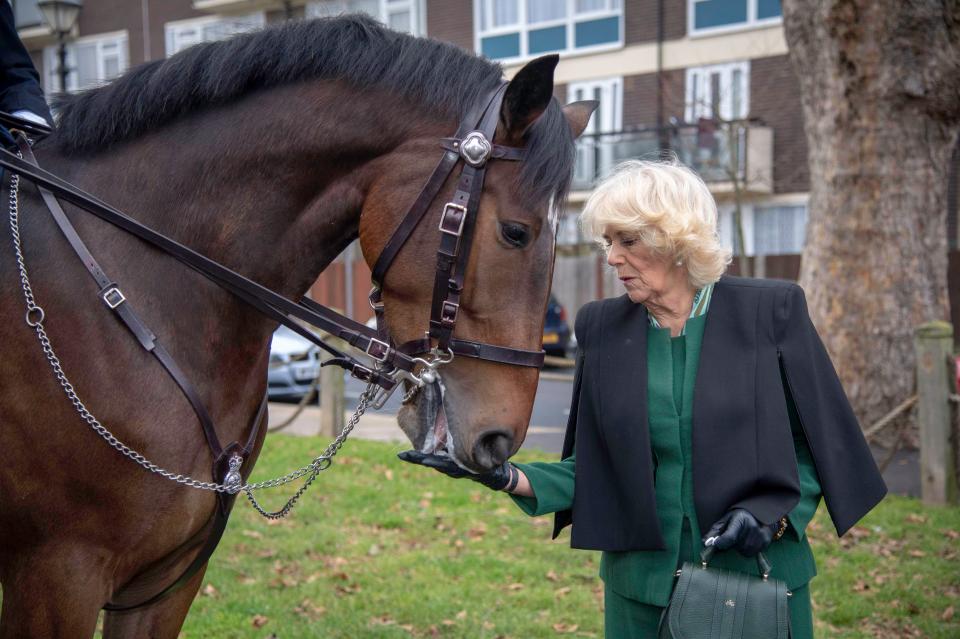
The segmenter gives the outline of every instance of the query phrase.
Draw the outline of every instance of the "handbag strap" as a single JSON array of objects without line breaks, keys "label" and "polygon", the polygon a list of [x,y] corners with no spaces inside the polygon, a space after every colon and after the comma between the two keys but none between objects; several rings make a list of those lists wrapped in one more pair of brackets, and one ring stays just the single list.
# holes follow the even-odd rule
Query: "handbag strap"
[{"label": "handbag strap", "polygon": [[[764,553],[760,552],[756,557],[760,574],[764,581],[768,580],[769,576],[772,571],[772,565],[766,557]],[[714,546],[709,546],[701,549],[701,566],[706,569],[709,562],[717,550]]]}]

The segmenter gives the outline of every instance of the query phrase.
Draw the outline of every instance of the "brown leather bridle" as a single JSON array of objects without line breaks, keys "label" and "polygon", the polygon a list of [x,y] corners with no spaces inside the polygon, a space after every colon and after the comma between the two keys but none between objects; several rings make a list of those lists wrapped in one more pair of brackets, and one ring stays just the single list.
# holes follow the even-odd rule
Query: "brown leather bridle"
[{"label": "brown leather bridle", "polygon": [[[367,353],[389,366],[391,351],[416,357],[430,370],[425,374],[404,377],[417,386],[433,381],[435,369],[457,355],[514,365],[541,368],[544,361],[544,351],[533,351],[454,338],[453,333],[460,312],[460,302],[488,162],[492,159],[518,161],[524,158],[524,149],[492,144],[507,83],[503,82],[486,96],[461,124],[455,136],[441,140],[445,153],[413,204],[384,247],[372,270],[373,288],[368,298],[376,316],[379,353]],[[438,228],[441,234],[438,251],[429,325],[424,337],[394,346],[385,325],[382,285],[390,265],[423,218],[445,182],[461,159],[464,164],[453,199],[444,205]],[[381,406],[395,389],[386,389],[375,399],[374,406]]]}]

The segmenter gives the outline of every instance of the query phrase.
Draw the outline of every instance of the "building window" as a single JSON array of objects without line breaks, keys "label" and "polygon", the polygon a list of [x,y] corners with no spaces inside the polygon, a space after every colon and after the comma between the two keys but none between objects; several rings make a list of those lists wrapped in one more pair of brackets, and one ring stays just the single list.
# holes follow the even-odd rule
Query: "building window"
[{"label": "building window", "polygon": [[[802,253],[805,242],[808,213],[806,204],[748,204],[742,204],[741,211],[744,238],[747,256],[766,255],[786,255]],[[719,219],[719,236],[724,247],[732,249],[735,256],[740,254],[738,235],[735,226],[734,204],[727,203],[718,205]]]},{"label": "building window", "polygon": [[[74,92],[97,86],[110,80],[124,72],[129,64],[127,31],[80,38],[66,45],[66,63],[69,70],[67,78],[67,91]],[[45,83],[45,89],[48,94],[61,93],[58,46],[54,45],[45,48],[43,52]]]},{"label": "building window", "polygon": [[423,8],[423,0],[325,0],[321,2],[311,2],[306,5],[305,13],[307,18],[313,18],[334,16],[346,13],[366,13],[392,29],[418,36],[426,35],[425,22],[425,12]]},{"label": "building window", "polygon": [[552,52],[589,51],[623,46],[623,17],[622,0],[474,0],[476,51],[490,59],[513,61]]},{"label": "building window", "polygon": [[620,158],[617,152],[618,147],[610,137],[602,135],[620,131],[622,126],[623,81],[622,76],[599,80],[571,83],[567,86],[568,102],[596,99],[599,103],[577,143],[577,152],[573,183],[574,190],[586,190],[591,188],[595,181],[606,175]]},{"label": "building window", "polygon": [[257,30],[265,26],[265,15],[262,11],[250,14],[235,16],[215,16],[165,23],[165,37],[166,55],[170,56],[191,46],[204,42],[222,40],[241,33]]},{"label": "building window", "polygon": [[753,249],[754,254],[777,255],[802,253],[804,244],[807,221],[807,207],[803,205],[777,206],[762,206],[754,205],[753,217],[754,244]]},{"label": "building window", "polygon": [[685,120],[692,123],[702,118],[728,121],[748,118],[749,109],[749,62],[743,62],[691,68],[686,70],[685,109]]},{"label": "building window", "polygon": [[693,34],[727,30],[777,23],[781,20],[782,13],[780,0],[688,0],[689,33]]},{"label": "building window", "polygon": [[15,23],[17,29],[41,26],[45,24],[43,20],[42,14],[38,7],[38,0],[11,0]]}]

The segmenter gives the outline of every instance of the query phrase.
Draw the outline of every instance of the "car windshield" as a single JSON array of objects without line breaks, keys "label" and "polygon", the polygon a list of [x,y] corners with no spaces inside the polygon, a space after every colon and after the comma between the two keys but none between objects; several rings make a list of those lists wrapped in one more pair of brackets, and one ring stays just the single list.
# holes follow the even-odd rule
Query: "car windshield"
[{"label": "car windshield", "polygon": [[275,335],[286,338],[297,339],[303,339],[303,338],[285,325],[281,325],[275,330]]}]

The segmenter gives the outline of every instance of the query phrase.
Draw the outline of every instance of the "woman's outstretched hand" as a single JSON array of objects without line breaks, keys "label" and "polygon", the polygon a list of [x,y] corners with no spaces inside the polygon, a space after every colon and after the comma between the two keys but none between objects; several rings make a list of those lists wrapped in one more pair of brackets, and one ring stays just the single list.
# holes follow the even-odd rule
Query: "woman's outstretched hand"
[{"label": "woman's outstretched hand", "polygon": [[414,450],[399,452],[398,458],[407,462],[432,468],[453,478],[468,478],[481,484],[493,490],[504,490],[514,478],[514,473],[518,472],[509,462],[505,462],[501,465],[489,471],[479,474],[470,472],[462,468],[448,456],[424,453]]},{"label": "woman's outstretched hand", "polygon": [[777,521],[769,525],[760,524],[748,510],[736,508],[729,511],[711,527],[704,537],[704,545],[713,546],[720,550],[734,548],[745,557],[752,557],[765,550],[769,547],[779,526]]}]

